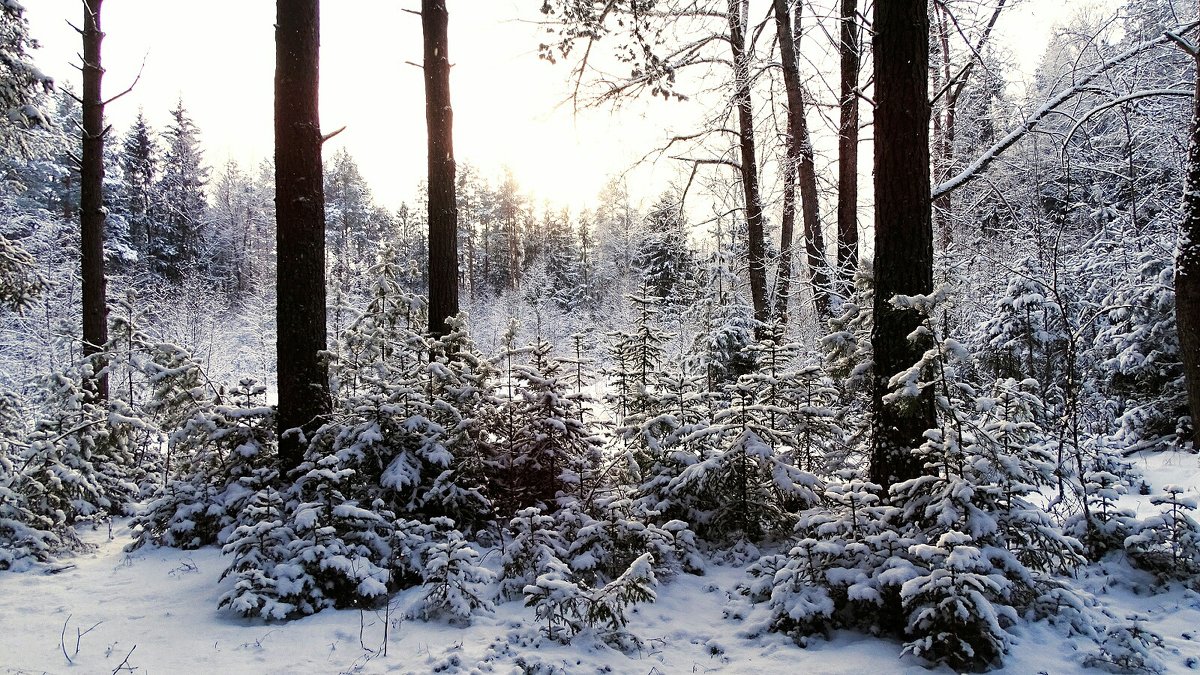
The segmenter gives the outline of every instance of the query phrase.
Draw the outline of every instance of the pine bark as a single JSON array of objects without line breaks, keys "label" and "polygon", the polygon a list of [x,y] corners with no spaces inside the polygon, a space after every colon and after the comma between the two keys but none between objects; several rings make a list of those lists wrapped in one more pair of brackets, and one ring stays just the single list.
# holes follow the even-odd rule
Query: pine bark
[{"label": "pine bark", "polygon": [[842,294],[848,296],[854,284],[854,277],[859,262],[857,215],[858,187],[858,156],[859,128],[858,73],[860,65],[860,52],[858,36],[857,0],[842,0],[841,7],[840,46],[840,92],[839,115],[837,227],[838,233],[837,263]]},{"label": "pine bark", "polygon": [[743,191],[747,228],[748,260],[751,297],[755,319],[762,325],[769,323],[766,289],[766,268],[764,234],[764,218],[758,172],[751,91],[750,60],[747,50],[745,23],[743,12],[746,0],[729,0],[728,15],[732,61],[734,70],[735,88],[733,103],[737,114],[740,145],[740,174]]},{"label": "pine bark", "polygon": [[921,317],[915,310],[895,308],[890,302],[895,295],[928,294],[932,289],[933,240],[930,203],[929,146],[930,106],[928,96],[929,17],[926,0],[891,0],[876,5],[874,42],[876,91],[875,130],[875,284],[872,344],[875,355],[872,404],[873,419],[871,480],[885,487],[921,475],[922,463],[912,453],[923,442],[923,433],[935,424],[932,391],[899,404],[886,404],[882,398],[890,392],[889,378],[916,363],[927,347],[928,340],[909,341],[908,336],[920,325]]},{"label": "pine bark", "polygon": [[275,126],[277,273],[277,341],[279,460],[283,473],[300,465],[304,451],[301,433],[306,438],[326,420],[331,410],[327,363],[321,354],[326,350],[325,223],[321,151],[322,141],[318,110],[319,60],[319,0],[278,0],[276,30]]},{"label": "pine bark", "polygon": [[803,88],[800,78],[797,54],[801,16],[798,6],[792,22],[787,0],[774,0],[774,10],[786,96],[788,103],[788,131],[781,231],[780,261],[777,278],[776,315],[782,322],[786,322],[786,309],[790,294],[792,259],[792,242],[796,208],[796,195],[799,190],[808,271],[815,309],[819,318],[829,314],[829,281],[824,251],[824,240],[819,219],[819,206],[813,148],[807,125]]},{"label": "pine bark", "polygon": [[446,319],[459,314],[457,240],[458,216],[455,190],[456,169],[453,148],[453,117],[450,96],[450,67],[448,55],[448,13],[445,0],[422,0],[421,12],[424,44],[424,82],[425,86],[428,152],[429,324],[430,334],[437,336],[445,335],[449,330]]},{"label": "pine bark", "polygon": [[106,215],[103,202],[104,160],[104,102],[102,96],[102,80],[104,72],[101,62],[101,48],[104,35],[101,29],[101,0],[85,0],[84,5],[82,72],[82,150],[80,172],[81,284],[83,355],[92,359],[95,375],[84,382],[85,390],[99,402],[107,401],[109,390],[107,374],[102,372],[106,365],[102,356],[108,337],[106,291],[103,244]]},{"label": "pine bark", "polygon": [[[1175,260],[1175,286],[1177,327],[1185,376],[1189,408],[1192,420],[1194,448],[1200,447],[1200,388],[1200,77],[1197,78],[1192,124],[1192,137],[1189,145],[1188,168],[1183,202],[1184,214]],[[1200,56],[1196,56],[1197,72],[1200,73]]]}]

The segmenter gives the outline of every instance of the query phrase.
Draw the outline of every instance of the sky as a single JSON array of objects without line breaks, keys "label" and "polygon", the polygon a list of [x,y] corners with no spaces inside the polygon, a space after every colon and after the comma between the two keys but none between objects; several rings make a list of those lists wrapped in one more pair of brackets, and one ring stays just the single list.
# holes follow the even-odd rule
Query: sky
[{"label": "sky", "polygon": [[[542,38],[536,0],[450,0],[449,8],[456,157],[495,177],[507,166],[534,198],[578,207],[591,204],[608,177],[622,174],[674,131],[688,131],[698,104],[643,100],[627,104],[620,111],[586,110],[576,114],[563,102],[570,92],[566,67],[537,59],[537,45]],[[105,95],[121,92],[142,72],[133,92],[110,105],[106,113],[120,134],[142,108],[155,129],[165,128],[170,108],[181,98],[201,131],[209,165],[217,172],[230,158],[251,169],[273,153],[274,2],[267,0],[208,0],[200,4],[175,0],[111,0],[103,6]],[[420,18],[403,10],[420,8],[418,0],[328,0],[322,4],[321,117],[324,129],[348,128],[326,145],[326,157],[344,146],[355,159],[379,203],[392,209],[411,199],[425,172],[425,130],[423,84],[417,64],[422,60]],[[34,56],[41,69],[78,89],[77,70],[79,37],[67,22],[80,23],[80,0],[26,0],[32,35],[44,45]],[[1010,47],[1021,70],[1032,73],[1055,24],[1084,3],[1076,1],[1027,0],[1007,9],[997,28],[998,36]],[[643,164],[625,176],[635,198],[649,202],[682,167],[668,160],[653,168]]]},{"label": "sky", "polygon": [[[585,111],[576,118],[560,104],[568,93],[565,67],[538,60],[537,4],[526,0],[450,1],[450,41],[456,156],[495,176],[507,165],[525,188],[537,187],[535,199],[575,204],[590,202],[609,176],[619,174],[664,135],[663,126],[643,119],[650,102],[630,106],[617,129],[607,111]],[[218,171],[229,157],[250,168],[273,153],[274,3],[267,0],[207,0],[201,4],[169,0],[111,0],[103,5],[105,94],[122,92],[142,70],[136,88],[105,111],[120,134],[142,108],[155,129],[165,128],[169,112],[180,97],[199,128],[209,164]],[[327,1],[322,3],[321,118],[324,129],[348,128],[326,145],[326,157],[344,146],[357,161],[378,202],[393,209],[411,198],[426,169],[423,79],[415,64],[422,60],[420,20],[403,9],[420,7],[416,0]],[[79,88],[75,70],[80,38],[66,22],[80,23],[80,0],[34,0],[25,2],[33,36],[43,44],[34,59],[44,71]],[[634,184],[659,183],[647,169],[629,177]]]}]

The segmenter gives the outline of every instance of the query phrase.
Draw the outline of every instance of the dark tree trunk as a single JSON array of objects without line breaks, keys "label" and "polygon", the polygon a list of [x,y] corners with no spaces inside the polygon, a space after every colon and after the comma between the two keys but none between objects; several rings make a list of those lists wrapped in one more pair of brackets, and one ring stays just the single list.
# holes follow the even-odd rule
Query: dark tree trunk
[{"label": "dark tree trunk", "polygon": [[[108,340],[106,294],[103,243],[106,216],[103,203],[104,159],[104,104],[101,87],[104,70],[101,63],[101,46],[104,35],[101,29],[101,0],[85,0],[84,5],[82,84],[82,148],[80,186],[82,340],[84,357],[93,357],[92,364],[96,373],[107,367],[101,355]],[[101,403],[108,400],[108,376],[103,373],[84,381],[85,389]]]},{"label": "dark tree trunk", "polygon": [[929,163],[928,37],[929,22],[927,0],[891,0],[875,5],[874,43],[876,91],[875,132],[875,289],[873,316],[874,383],[872,395],[873,422],[871,480],[885,487],[921,475],[922,464],[912,453],[923,442],[923,433],[935,424],[932,391],[898,406],[883,403],[892,376],[916,363],[926,348],[927,341],[910,342],[908,337],[921,323],[921,317],[915,310],[894,308],[890,302],[895,295],[928,294],[932,289],[932,265],[933,259]]},{"label": "dark tree trunk", "polygon": [[424,44],[424,75],[428,137],[429,317],[429,331],[434,336],[444,335],[450,330],[445,320],[458,314],[457,208],[455,190],[455,166],[452,129],[453,119],[450,96],[450,66],[448,56],[448,14],[445,0],[422,0],[421,12]]},{"label": "dark tree trunk", "polygon": [[766,268],[764,234],[764,217],[758,175],[751,94],[750,59],[747,50],[743,5],[748,0],[729,0],[728,17],[730,28],[730,40],[735,81],[734,106],[737,112],[740,142],[740,171],[746,211],[750,287],[755,319],[763,325],[770,321],[766,297]]},{"label": "dark tree trunk", "polygon": [[857,0],[842,0],[841,6],[840,49],[840,107],[838,156],[839,160],[837,217],[838,239],[837,263],[842,294],[848,296],[853,286],[854,275],[858,266],[858,230],[857,226],[859,117],[858,100],[858,75],[860,60],[857,14]]},{"label": "dark tree trunk", "polygon": [[319,0],[278,0],[276,29],[275,132],[277,251],[277,342],[279,458],[282,472],[290,471],[302,462],[304,447],[298,429],[307,437],[318,428],[331,411],[327,363],[321,354],[326,348],[325,226],[321,142],[318,108],[319,58]]},{"label": "dark tree trunk", "polygon": [[792,243],[795,215],[795,200],[798,180],[808,268],[817,317],[826,317],[829,311],[829,282],[824,251],[824,242],[819,217],[819,207],[813,151],[806,120],[806,113],[797,57],[797,48],[800,35],[800,11],[797,7],[794,23],[790,20],[788,0],[773,0],[783,76],[788,104],[788,136],[781,233],[781,256],[778,273],[776,304],[776,314],[781,322],[786,322],[786,311],[790,289],[792,261]]},{"label": "dark tree trunk", "polygon": [[[1200,447],[1200,382],[1200,77],[1198,77],[1192,124],[1192,137],[1189,146],[1188,171],[1184,196],[1184,217],[1179,236],[1175,262],[1175,283],[1177,324],[1181,355],[1183,363],[1193,430],[1193,447]],[[1200,57],[1196,57],[1197,71],[1200,74]]]}]

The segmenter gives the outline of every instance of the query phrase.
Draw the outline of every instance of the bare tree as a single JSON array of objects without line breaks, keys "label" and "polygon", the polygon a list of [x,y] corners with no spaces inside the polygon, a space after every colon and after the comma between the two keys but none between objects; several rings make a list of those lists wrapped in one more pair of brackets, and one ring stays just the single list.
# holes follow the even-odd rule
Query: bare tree
[{"label": "bare tree", "polygon": [[[752,93],[756,72],[753,46],[762,29],[748,30],[749,0],[677,0],[661,3],[650,9],[637,0],[554,0],[544,3],[543,10],[557,30],[557,42],[541,45],[541,56],[552,61],[568,56],[577,57],[573,72],[577,101],[585,80],[594,79],[601,89],[591,103],[603,103],[642,93],[684,98],[677,90],[679,73],[693,66],[732,68],[732,78],[728,83],[731,107],[705,130],[672,138],[660,154],[680,144],[695,142],[717,135],[736,138],[737,159],[732,159],[723,151],[718,157],[671,156],[696,166],[713,165],[734,168],[739,178],[745,223],[750,293],[756,320],[765,324],[770,318],[767,294],[765,219],[760,181]],[[614,49],[623,69],[631,65],[624,75],[609,74],[595,67],[593,46],[599,39],[617,33]],[[729,112],[736,116],[736,129],[725,127]],[[680,25],[687,25],[686,35],[681,40],[673,29]],[[722,55],[723,42],[730,50]]]},{"label": "bare tree", "polygon": [[857,0],[841,0],[839,55],[840,59],[839,126],[837,200],[837,259],[840,293],[846,295],[853,286],[853,279],[859,260],[857,216],[858,200],[859,86],[860,50]]},{"label": "bare tree", "polygon": [[787,0],[774,0],[774,11],[783,77],[788,105],[788,127],[781,226],[780,258],[778,270],[775,316],[782,322],[786,322],[786,310],[790,292],[792,260],[792,240],[796,209],[796,193],[799,188],[807,261],[814,303],[818,318],[828,315],[830,296],[823,235],[819,218],[819,206],[812,142],[807,125],[803,87],[801,82],[797,54],[799,48],[801,13],[797,6],[793,20]]},{"label": "bare tree", "polygon": [[319,52],[319,0],[277,0],[275,99],[275,138],[277,253],[277,343],[279,459],[283,473],[299,465],[303,457],[303,437],[315,430],[331,412],[327,364],[322,355],[326,348],[325,227],[321,142],[318,108]]},{"label": "bare tree", "polygon": [[445,335],[449,329],[445,319],[458,315],[458,273],[457,238],[458,218],[455,177],[456,170],[453,147],[453,117],[450,96],[450,67],[448,53],[448,14],[445,0],[422,0],[421,12],[424,44],[424,75],[428,137],[429,313],[429,328],[431,335]]},{"label": "bare tree", "polygon": [[750,290],[755,319],[763,325],[770,319],[767,303],[764,216],[759,182],[751,87],[751,54],[748,48],[746,29],[749,0],[729,0],[727,16],[734,78],[733,104],[737,113],[740,156],[740,176],[743,190],[747,237]]}]

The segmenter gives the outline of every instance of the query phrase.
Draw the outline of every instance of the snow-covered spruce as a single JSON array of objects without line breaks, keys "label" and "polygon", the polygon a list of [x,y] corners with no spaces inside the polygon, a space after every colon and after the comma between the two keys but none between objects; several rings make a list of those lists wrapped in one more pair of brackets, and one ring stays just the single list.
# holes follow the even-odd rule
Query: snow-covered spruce
[{"label": "snow-covered spruce", "polygon": [[1200,587],[1200,526],[1192,515],[1197,507],[1196,497],[1184,496],[1186,491],[1182,486],[1169,484],[1162,487],[1165,494],[1152,496],[1151,503],[1159,507],[1160,513],[1137,523],[1136,532],[1125,539],[1124,546],[1134,564],[1153,573],[1161,581],[1181,581],[1195,588]]},{"label": "snow-covered spruce", "polygon": [[1156,674],[1166,672],[1167,666],[1161,657],[1166,648],[1162,637],[1144,626],[1145,617],[1132,615],[1127,618],[1128,623],[1119,623],[1108,628],[1102,641],[1100,641],[1098,652],[1087,657],[1084,661],[1084,665],[1103,669],[1116,673],[1149,673]]},{"label": "snow-covered spruce", "polygon": [[481,556],[463,537],[449,518],[434,518],[431,524],[434,528],[432,539],[421,553],[424,594],[409,612],[427,619],[445,616],[456,622],[467,622],[474,613],[494,611],[492,584],[495,574],[479,565]]},{"label": "snow-covered spruce", "polygon": [[262,396],[264,388],[246,379],[230,394],[231,404],[208,403],[195,412],[169,437],[167,479],[148,503],[134,518],[136,540],[129,546],[131,550],[150,543],[187,549],[224,542],[244,506],[257,491],[277,480],[273,450],[275,441],[274,416],[272,409],[256,398]]},{"label": "snow-covered spruce", "polygon": [[573,574],[560,562],[551,561],[547,568],[534,582],[523,589],[526,606],[532,607],[539,622],[545,622],[546,633],[550,637],[567,641],[586,628],[597,629],[610,640],[623,641],[621,633],[628,621],[626,610],[632,605],[642,602],[653,602],[656,596],[654,589],[658,582],[653,570],[653,554],[645,553],[639,557],[619,576],[603,586],[591,587],[573,580]]}]

